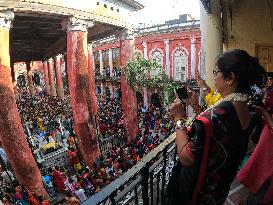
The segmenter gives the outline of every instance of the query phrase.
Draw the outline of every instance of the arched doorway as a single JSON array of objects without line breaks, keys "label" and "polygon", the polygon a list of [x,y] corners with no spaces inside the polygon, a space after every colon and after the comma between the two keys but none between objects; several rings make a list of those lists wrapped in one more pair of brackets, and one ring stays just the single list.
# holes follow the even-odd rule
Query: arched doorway
[{"label": "arched doorway", "polygon": [[162,106],[162,100],[161,96],[157,93],[153,93],[151,96],[151,103],[154,107],[159,108],[163,107]]},{"label": "arched doorway", "polygon": [[107,97],[110,97],[111,96],[111,92],[109,87],[105,87],[105,93]]},{"label": "arched doorway", "polygon": [[122,96],[122,93],[120,88],[116,90],[115,93],[115,98],[118,100],[120,100]]},{"label": "arched doorway", "polygon": [[21,76],[20,74],[17,78],[17,86],[20,88],[22,88],[26,86],[26,80],[25,76],[21,74]]},{"label": "arched doorway", "polygon": [[41,81],[39,73],[36,72],[34,73],[32,79],[33,77],[33,81],[35,85],[40,86],[41,85]]},{"label": "arched doorway", "polygon": [[97,95],[100,95],[101,93],[101,87],[99,86],[97,86],[96,91]]},{"label": "arched doorway", "polygon": [[143,97],[141,93],[142,92],[136,91],[137,104],[139,105],[142,104],[143,106]]}]

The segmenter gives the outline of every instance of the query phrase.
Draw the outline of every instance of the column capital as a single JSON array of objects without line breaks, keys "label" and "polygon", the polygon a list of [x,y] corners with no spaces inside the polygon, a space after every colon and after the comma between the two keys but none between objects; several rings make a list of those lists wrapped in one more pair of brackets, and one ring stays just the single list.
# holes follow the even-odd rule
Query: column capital
[{"label": "column capital", "polygon": [[6,11],[4,12],[0,12],[0,27],[3,27],[9,29],[12,27],[12,22],[14,18],[14,13],[10,11]]},{"label": "column capital", "polygon": [[142,43],[143,47],[147,47],[147,41],[143,41]]},{"label": "column capital", "polygon": [[191,44],[195,44],[196,42],[196,38],[192,37],[190,38]]},{"label": "column capital", "polygon": [[169,39],[165,39],[164,42],[165,44],[169,44]]},{"label": "column capital", "polygon": [[56,55],[54,58],[54,60],[60,60],[62,58],[62,54],[58,54],[60,55]]},{"label": "column capital", "polygon": [[136,37],[134,37],[134,32],[133,30],[125,29],[123,30],[117,31],[115,35],[122,40],[132,40]]},{"label": "column capital", "polygon": [[89,27],[92,27],[94,25],[93,21],[89,20],[80,19],[75,17],[71,17],[66,20],[62,22],[62,26],[63,30],[65,30],[69,32],[70,31],[80,31],[87,32]]},{"label": "column capital", "polygon": [[53,58],[49,58],[48,61],[50,63],[54,62],[53,61]]}]

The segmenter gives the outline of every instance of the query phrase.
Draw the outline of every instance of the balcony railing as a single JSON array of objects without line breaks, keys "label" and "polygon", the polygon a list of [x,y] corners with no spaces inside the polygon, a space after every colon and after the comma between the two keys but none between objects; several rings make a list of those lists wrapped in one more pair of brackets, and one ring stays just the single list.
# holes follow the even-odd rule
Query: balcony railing
[{"label": "balcony railing", "polygon": [[147,205],[162,204],[164,198],[164,194],[170,175],[173,166],[176,160],[175,138],[175,134],[173,134],[163,142],[149,153],[140,161],[134,166],[125,173],[103,189],[91,197],[86,201],[82,204],[86,205],[90,204],[95,205],[115,205],[140,204]]}]

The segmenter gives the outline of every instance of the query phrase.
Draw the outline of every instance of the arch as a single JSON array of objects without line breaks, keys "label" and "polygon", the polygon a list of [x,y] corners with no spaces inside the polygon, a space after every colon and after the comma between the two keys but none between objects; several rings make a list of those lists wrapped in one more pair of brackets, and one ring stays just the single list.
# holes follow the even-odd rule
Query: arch
[{"label": "arch", "polygon": [[188,60],[189,54],[189,53],[187,49],[184,47],[180,46],[176,48],[175,48],[172,53],[173,71],[173,77],[174,81],[177,81],[186,82],[186,81],[188,77],[188,64],[189,58]]},{"label": "arch", "polygon": [[[150,59],[157,62],[157,63],[163,67],[164,61],[164,53],[162,49],[158,48],[156,48],[152,49],[149,53],[149,59]],[[152,76],[158,75],[160,72],[160,68],[156,68],[156,69],[151,71],[150,74]]]},{"label": "arch", "polygon": [[122,94],[121,89],[119,88],[115,90],[115,95],[114,96],[117,100],[121,100]]},{"label": "arch", "polygon": [[21,74],[19,74],[17,78],[17,86],[20,88],[26,87],[26,79],[25,75]]},{"label": "arch", "polygon": [[157,93],[153,93],[151,96],[151,103],[154,107],[159,108],[163,107],[162,106],[162,100],[161,96]]},{"label": "arch", "polygon": [[137,104],[140,105],[138,104],[143,104],[143,102],[144,102],[142,93],[140,91],[136,91]]},{"label": "arch", "polygon": [[36,86],[40,86],[41,84],[41,73],[39,72],[34,72],[32,76],[33,82]]}]

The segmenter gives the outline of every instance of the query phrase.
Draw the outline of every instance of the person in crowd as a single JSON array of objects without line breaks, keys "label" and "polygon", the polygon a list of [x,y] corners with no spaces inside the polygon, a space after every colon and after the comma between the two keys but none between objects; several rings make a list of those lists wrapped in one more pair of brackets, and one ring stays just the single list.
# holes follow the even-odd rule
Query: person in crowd
[{"label": "person in crowd", "polygon": [[79,205],[80,203],[80,201],[74,196],[69,192],[67,192],[66,195],[65,199],[68,205]]},{"label": "person in crowd", "polygon": [[186,115],[185,110],[178,97],[170,108],[171,113],[174,117],[176,126],[176,136],[177,152],[180,160],[177,166],[177,175],[172,176],[167,189],[165,200],[165,204],[215,204],[220,205],[224,203],[229,192],[230,185],[235,177],[239,165],[245,155],[247,148],[249,136],[252,131],[250,119],[251,119],[247,103],[250,93],[250,87],[254,85],[262,87],[265,71],[256,58],[250,56],[246,51],[236,49],[224,53],[217,58],[214,71],[213,71],[216,88],[223,98],[196,117],[194,123],[187,129],[184,124]]},{"label": "person in crowd", "polygon": [[81,186],[77,186],[79,187],[76,187],[75,195],[77,196],[81,203],[87,200],[87,197],[84,191]]},{"label": "person in crowd", "polygon": [[249,159],[237,175],[237,180],[250,190],[251,193],[247,199],[245,205],[252,205],[273,204],[273,165],[272,167],[273,161],[273,124],[272,113],[269,113],[268,107],[257,106],[253,106],[263,117],[265,121],[264,127],[260,137],[259,141]]}]

